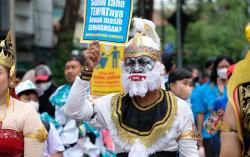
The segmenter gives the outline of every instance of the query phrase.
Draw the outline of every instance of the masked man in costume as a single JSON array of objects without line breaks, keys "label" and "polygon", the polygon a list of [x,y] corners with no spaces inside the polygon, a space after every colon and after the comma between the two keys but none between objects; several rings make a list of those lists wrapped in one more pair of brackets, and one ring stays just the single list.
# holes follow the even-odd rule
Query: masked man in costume
[{"label": "masked man in costume", "polygon": [[[229,127],[228,131],[221,132],[221,152],[220,156],[223,157],[241,157],[239,156],[246,157],[250,157],[250,118],[249,120],[250,114],[250,57],[250,51],[247,52],[246,58],[236,64],[232,75],[227,85],[227,88],[229,104],[227,106],[223,119],[224,123],[228,125]],[[248,24],[245,30],[248,41],[250,41],[250,25]]]},{"label": "masked man in costume", "polygon": [[93,70],[98,63],[100,56],[98,42],[91,43],[85,55],[85,65],[73,84],[66,103],[65,113],[73,118],[81,120],[89,120],[93,126],[109,129],[114,142],[116,152],[118,157],[128,156],[131,157],[157,157],[161,156],[168,157],[175,157],[178,151],[180,157],[198,157],[197,143],[195,137],[192,113],[187,103],[179,98],[175,97],[173,93],[165,91],[160,88],[161,82],[160,76],[164,69],[163,65],[160,61],[160,43],[159,38],[155,31],[155,26],[151,21],[144,19],[134,19],[134,25],[137,32],[125,48],[124,60],[122,63],[122,81],[125,93],[115,94],[110,94],[106,96],[98,98],[94,103],[88,100],[88,95],[89,81],[92,75]]}]

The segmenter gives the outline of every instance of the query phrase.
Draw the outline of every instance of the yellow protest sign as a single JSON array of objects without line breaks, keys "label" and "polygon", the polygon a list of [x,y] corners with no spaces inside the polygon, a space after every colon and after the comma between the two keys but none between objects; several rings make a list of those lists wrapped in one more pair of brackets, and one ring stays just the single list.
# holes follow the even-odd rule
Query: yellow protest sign
[{"label": "yellow protest sign", "polygon": [[105,95],[111,93],[120,92],[122,91],[121,78],[121,68],[120,63],[123,57],[124,53],[124,48],[125,47],[121,46],[100,45],[100,51],[101,59],[99,63],[95,69],[92,76],[90,84],[90,91],[91,95],[100,96]]}]

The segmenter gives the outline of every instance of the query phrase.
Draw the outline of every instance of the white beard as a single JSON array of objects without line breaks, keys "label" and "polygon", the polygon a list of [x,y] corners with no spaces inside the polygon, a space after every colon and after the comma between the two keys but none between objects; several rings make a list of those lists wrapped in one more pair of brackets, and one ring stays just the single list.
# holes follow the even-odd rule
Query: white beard
[{"label": "white beard", "polygon": [[136,96],[144,97],[148,91],[153,91],[159,88],[160,88],[161,82],[161,75],[164,69],[164,65],[158,61],[156,61],[154,68],[149,72],[145,73],[146,79],[139,81],[134,81],[129,79],[130,74],[129,74],[125,71],[125,67],[123,62],[122,65],[122,82],[125,93],[129,93],[130,98],[131,97]]}]

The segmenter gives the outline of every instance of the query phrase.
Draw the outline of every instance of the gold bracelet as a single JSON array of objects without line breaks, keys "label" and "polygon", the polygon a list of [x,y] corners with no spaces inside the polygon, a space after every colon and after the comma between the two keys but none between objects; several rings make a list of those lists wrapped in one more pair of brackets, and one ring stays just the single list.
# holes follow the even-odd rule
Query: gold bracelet
[{"label": "gold bracelet", "polygon": [[83,66],[82,69],[83,70],[86,72],[91,72],[92,73],[94,71],[89,69],[85,66]]},{"label": "gold bracelet", "polygon": [[90,70],[84,66],[81,70],[80,75],[79,73],[79,77],[83,80],[89,81],[90,80],[92,76],[93,70]]}]

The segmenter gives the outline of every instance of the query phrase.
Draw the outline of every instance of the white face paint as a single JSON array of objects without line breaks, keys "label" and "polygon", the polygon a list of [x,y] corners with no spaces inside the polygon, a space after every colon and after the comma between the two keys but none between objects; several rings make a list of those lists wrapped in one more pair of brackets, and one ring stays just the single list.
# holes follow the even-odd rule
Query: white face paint
[{"label": "white face paint", "polygon": [[39,102],[31,100],[31,101],[28,102],[28,104],[35,108],[36,111],[38,111],[39,107]]},{"label": "white face paint", "polygon": [[126,58],[125,61],[125,66],[126,72],[130,74],[135,73],[146,73],[152,70],[154,66],[155,62],[154,60],[147,56],[138,56],[140,57],[130,58]]},{"label": "white face paint", "polygon": [[42,83],[37,84],[37,87],[43,90],[43,91],[47,91],[45,90],[49,89],[50,85],[51,87],[52,81],[48,81],[50,82]]},{"label": "white face paint", "polygon": [[122,63],[122,81],[125,92],[128,93],[131,97],[134,96],[139,96],[144,97],[148,91],[153,91],[159,88],[161,84],[161,73],[162,73],[164,69],[164,65],[163,65],[158,61],[154,61],[149,57],[148,57],[150,60],[143,58],[143,60],[139,61],[141,57],[137,57],[132,59],[134,62],[133,66],[127,63]]},{"label": "white face paint", "polygon": [[226,76],[227,70],[227,68],[220,68],[222,69],[217,69],[217,74],[219,78],[223,79],[227,79],[227,74]]}]

